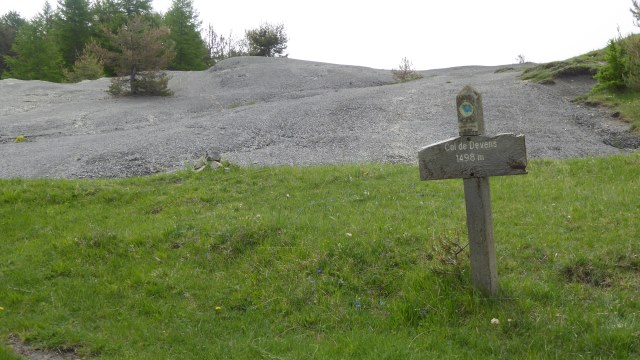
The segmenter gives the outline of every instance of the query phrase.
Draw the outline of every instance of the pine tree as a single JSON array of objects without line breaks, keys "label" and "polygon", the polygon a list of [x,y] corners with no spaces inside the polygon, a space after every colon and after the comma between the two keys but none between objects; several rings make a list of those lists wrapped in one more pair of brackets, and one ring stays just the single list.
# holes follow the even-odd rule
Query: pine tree
[{"label": "pine tree", "polygon": [[637,0],[632,0],[632,6],[630,10],[635,20],[634,19],[634,23],[635,25],[640,27],[640,2],[639,4]]},{"label": "pine tree", "polygon": [[99,43],[103,43],[102,39],[105,37],[105,29],[113,33],[117,33],[121,27],[136,16],[143,16],[147,20],[151,20],[153,17],[151,4],[151,0],[94,0],[91,6],[90,11],[95,21],[99,26],[94,28],[93,37],[100,39]]},{"label": "pine tree", "polygon": [[58,0],[58,12],[55,26],[57,41],[61,50],[66,67],[71,67],[75,62],[82,52],[84,46],[88,41],[91,35],[91,16],[88,0]]},{"label": "pine tree", "polygon": [[0,17],[0,23],[7,25],[16,29],[20,27],[22,25],[26,23],[26,20],[23,18],[21,16],[18,12],[14,11],[10,11]]},{"label": "pine tree", "polygon": [[275,25],[264,23],[259,28],[246,31],[245,35],[249,46],[249,55],[270,57],[287,56],[284,52],[286,50],[288,38],[285,32],[283,24]]},{"label": "pine tree", "polygon": [[10,50],[16,55],[8,56],[4,56],[5,65],[7,66],[7,71],[3,74],[3,78],[7,78],[11,77],[24,80],[42,80],[54,82],[59,82],[63,80],[62,69],[62,65],[63,61],[53,35],[53,13],[49,3],[45,2],[42,12],[29,22],[25,23],[19,27],[13,44]]},{"label": "pine tree", "polygon": [[5,14],[0,18],[0,78],[7,67],[4,62],[4,56],[15,56],[16,54],[11,51],[12,44],[14,43],[18,29],[27,22],[17,12],[13,11]]},{"label": "pine tree", "polygon": [[173,0],[171,7],[165,16],[165,23],[171,30],[170,37],[175,43],[176,56],[169,68],[175,70],[202,70],[207,67],[206,62],[208,50],[205,43],[200,34],[199,29],[201,23],[198,19],[198,15],[194,8],[191,0]]},{"label": "pine tree", "polygon": [[11,77],[26,80],[42,80],[56,82],[62,81],[62,65],[63,61],[58,48],[51,34],[47,29],[46,19],[41,15],[35,18],[30,22],[20,27],[11,50],[17,55],[3,57],[9,70],[2,76],[5,78]]},{"label": "pine tree", "polygon": [[[97,0],[92,3],[91,12],[93,17],[100,26],[112,32],[116,32],[126,23],[127,19],[118,2],[114,0]],[[105,35],[100,28],[94,28],[93,38],[97,37],[101,38]]]},{"label": "pine tree", "polygon": [[[113,46],[111,38],[107,34],[117,34],[123,26],[136,17],[141,17],[150,24],[159,27],[162,23],[160,15],[152,12],[151,0],[94,0],[91,9],[92,16],[97,24],[93,29],[92,37],[101,48],[114,52],[119,51]],[[109,76],[115,76],[117,72],[116,68],[110,63],[103,63],[105,73]]]},{"label": "pine tree", "polygon": [[127,19],[132,19],[137,16],[144,15],[149,15],[152,10],[152,0],[117,0],[116,2],[119,8],[124,14]]},{"label": "pine tree", "polygon": [[117,34],[107,33],[110,39],[115,51],[97,48],[95,51],[101,59],[115,67],[120,78],[113,79],[110,92],[115,95],[167,95],[171,92],[167,89],[168,77],[159,71],[166,68],[175,55],[172,42],[168,38],[169,29],[165,28],[157,28],[152,26],[141,16],[136,16],[120,29]]},{"label": "pine tree", "polygon": [[43,10],[37,16],[42,20],[45,31],[50,32],[53,37],[53,33],[55,22],[56,13],[50,4],[49,1],[45,1],[45,3],[43,6]]}]

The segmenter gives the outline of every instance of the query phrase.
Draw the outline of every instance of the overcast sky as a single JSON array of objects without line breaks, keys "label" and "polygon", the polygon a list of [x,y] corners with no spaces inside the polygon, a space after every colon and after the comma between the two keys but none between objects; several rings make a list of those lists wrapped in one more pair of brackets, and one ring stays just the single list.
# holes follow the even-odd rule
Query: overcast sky
[{"label": "overcast sky", "polygon": [[[242,37],[245,29],[258,27],[262,22],[283,23],[289,38],[288,53],[291,58],[386,69],[397,67],[404,56],[419,70],[467,65],[503,65],[513,63],[521,53],[527,61],[544,62],[564,59],[606,46],[607,40],[616,36],[618,27],[623,35],[640,30],[633,25],[633,18],[629,10],[632,0],[541,0],[531,1],[509,0],[421,0],[388,1],[328,0],[310,2],[298,0],[253,0],[233,1],[192,0],[205,28],[210,23],[218,33],[228,34],[231,30],[236,37]],[[0,15],[14,9],[29,19],[41,10],[45,0],[28,0],[14,1],[2,0]],[[154,10],[165,13],[170,6],[171,0],[154,0]],[[50,2],[55,6],[56,0]]]}]

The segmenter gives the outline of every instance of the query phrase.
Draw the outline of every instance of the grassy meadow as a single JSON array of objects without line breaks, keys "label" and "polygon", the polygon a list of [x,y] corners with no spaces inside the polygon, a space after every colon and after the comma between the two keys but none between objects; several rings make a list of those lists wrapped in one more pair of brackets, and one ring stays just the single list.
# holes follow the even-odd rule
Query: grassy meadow
[{"label": "grassy meadow", "polygon": [[[352,165],[325,167],[240,167],[115,180],[0,180],[0,344],[16,335],[31,346],[104,359],[346,359],[640,358],[640,153],[612,157],[531,162],[528,175],[490,178],[500,289],[499,296],[489,299],[471,288],[468,265],[467,237],[462,180],[420,182],[416,165]],[[0,357],[12,358],[6,345]]]}]

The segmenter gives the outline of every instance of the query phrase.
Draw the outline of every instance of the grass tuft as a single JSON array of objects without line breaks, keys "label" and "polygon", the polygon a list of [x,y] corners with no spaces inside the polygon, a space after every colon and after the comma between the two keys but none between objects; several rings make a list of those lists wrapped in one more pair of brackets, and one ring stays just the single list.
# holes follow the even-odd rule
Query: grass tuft
[{"label": "grass tuft", "polygon": [[587,106],[602,106],[610,108],[612,114],[617,114],[614,116],[630,123],[631,129],[637,133],[640,129],[640,92],[632,90],[617,91],[606,90],[598,92],[591,93],[577,99],[576,102],[581,103]]},{"label": "grass tuft", "polygon": [[567,281],[586,284],[598,287],[610,287],[613,281],[611,272],[609,271],[600,264],[595,264],[591,261],[585,258],[581,258],[576,260],[572,263],[563,267],[561,271],[562,274]]},{"label": "grass tuft", "polygon": [[510,72],[519,71],[516,68],[512,67],[503,67],[494,71],[494,73],[499,73]]}]

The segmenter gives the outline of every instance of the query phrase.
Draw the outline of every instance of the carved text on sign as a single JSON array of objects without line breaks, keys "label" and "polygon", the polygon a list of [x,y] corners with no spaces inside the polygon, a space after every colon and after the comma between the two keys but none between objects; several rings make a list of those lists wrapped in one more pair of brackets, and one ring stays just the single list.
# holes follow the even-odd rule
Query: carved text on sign
[{"label": "carved text on sign", "polygon": [[462,178],[526,174],[527,160],[526,156],[525,139],[523,135],[503,134],[491,137],[481,136],[465,136],[449,139],[423,148],[419,153],[419,162],[422,180]]}]

